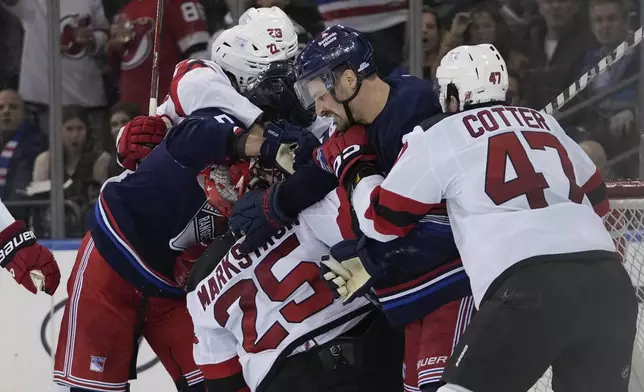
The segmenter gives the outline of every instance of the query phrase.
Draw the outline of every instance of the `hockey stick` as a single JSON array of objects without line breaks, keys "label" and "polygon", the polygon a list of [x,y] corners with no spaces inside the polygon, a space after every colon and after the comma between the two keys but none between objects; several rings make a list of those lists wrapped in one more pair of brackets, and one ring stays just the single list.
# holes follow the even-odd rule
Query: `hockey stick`
[{"label": "hockey stick", "polygon": [[637,31],[601,60],[591,69],[583,75],[560,94],[552,101],[541,110],[547,114],[551,114],[561,108],[575,96],[590,84],[593,80],[616,62],[626,55],[629,50],[637,46],[642,40],[644,32],[644,27],[640,27]]},{"label": "hockey stick", "polygon": [[157,0],[157,5],[155,25],[155,34],[153,48],[153,52],[150,96],[149,105],[149,116],[156,116],[158,94],[159,72],[159,55],[161,36],[163,13],[164,0]]}]

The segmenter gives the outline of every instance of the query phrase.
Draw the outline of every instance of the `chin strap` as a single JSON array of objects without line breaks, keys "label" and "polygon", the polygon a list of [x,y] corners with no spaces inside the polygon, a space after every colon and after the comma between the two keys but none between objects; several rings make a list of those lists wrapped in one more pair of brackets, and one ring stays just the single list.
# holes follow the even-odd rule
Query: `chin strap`
[{"label": "chin strap", "polygon": [[344,100],[339,100],[335,94],[335,90],[331,91],[331,95],[336,102],[343,105],[343,107],[347,115],[349,126],[355,125],[355,121],[350,108],[349,104],[357,95],[361,89],[362,79],[358,77],[356,88],[352,95],[348,98]]}]

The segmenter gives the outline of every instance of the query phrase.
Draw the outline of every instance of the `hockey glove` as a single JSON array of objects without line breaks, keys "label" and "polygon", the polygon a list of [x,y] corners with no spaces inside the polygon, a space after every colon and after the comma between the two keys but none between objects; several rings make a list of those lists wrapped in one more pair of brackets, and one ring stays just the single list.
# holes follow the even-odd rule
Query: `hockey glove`
[{"label": "hockey glove", "polygon": [[321,146],[321,144],[317,137],[310,131],[304,131],[300,136],[298,140],[297,146],[294,152],[294,161],[293,165],[295,170],[304,165],[310,162],[313,158],[313,153],[317,147]]},{"label": "hockey glove", "polygon": [[35,295],[39,289],[52,296],[60,282],[60,271],[53,254],[48,249],[37,243],[35,235],[26,229],[22,221],[15,221],[0,233],[0,266],[8,270],[17,282]]},{"label": "hockey glove", "polygon": [[159,116],[137,116],[125,125],[119,132],[116,143],[117,147],[117,161],[119,165],[126,169],[134,171],[141,160],[151,153],[154,148],[164,139],[168,129],[171,125],[170,120]]},{"label": "hockey glove", "polygon": [[345,299],[342,303],[349,303],[358,297],[364,296],[368,293],[372,286],[375,278],[381,276],[380,271],[368,271],[368,267],[374,265],[364,247],[365,242],[362,238],[361,240],[345,240],[333,246],[330,250],[330,254],[322,256],[321,261],[321,272],[323,277],[337,294]]},{"label": "hockey glove", "polygon": [[283,120],[279,120],[278,122],[267,122],[264,127],[264,135],[265,140],[260,148],[260,152],[261,156],[274,159],[281,144],[286,144],[297,143],[301,133],[306,131],[306,129],[291,124]]},{"label": "hockey glove", "polygon": [[279,169],[283,172],[289,175],[294,173],[298,168],[308,163],[312,160],[313,152],[315,148],[320,146],[321,144],[317,137],[309,131],[303,128],[299,135],[297,143],[285,144],[280,144],[275,161]]},{"label": "hockey glove", "polygon": [[317,148],[314,154],[315,161],[321,168],[334,174],[338,179],[340,184],[344,186],[345,180],[351,179],[350,172],[357,167],[358,162],[375,162],[377,158],[370,145],[366,129],[361,125],[354,125],[345,132],[341,134],[337,132],[320,147]]},{"label": "hockey glove", "polygon": [[234,205],[232,209],[232,215],[229,219],[229,226],[232,232],[238,237],[245,236],[244,241],[240,244],[239,251],[243,254],[248,254],[266,243],[277,230],[292,221],[286,215],[282,213],[277,204],[281,184],[277,183],[265,190],[256,189],[247,193],[239,200]]}]

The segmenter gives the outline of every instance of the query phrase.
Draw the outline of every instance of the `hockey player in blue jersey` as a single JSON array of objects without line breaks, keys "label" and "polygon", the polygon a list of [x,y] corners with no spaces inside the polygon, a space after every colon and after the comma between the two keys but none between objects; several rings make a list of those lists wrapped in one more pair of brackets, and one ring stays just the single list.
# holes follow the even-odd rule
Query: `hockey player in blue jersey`
[{"label": "hockey player in blue jersey", "polygon": [[[377,76],[371,45],[359,32],[342,26],[334,26],[327,29],[307,45],[296,60],[297,82],[295,86],[304,107],[315,107],[317,114],[334,118],[337,130],[325,143],[342,151],[354,145],[369,145],[372,158],[384,173],[391,169],[402,147],[402,136],[411,131],[418,121],[441,112],[436,93],[427,81],[410,76],[382,80]],[[453,346],[469,321],[473,308],[468,281],[456,250],[444,209],[439,214],[429,217],[406,238],[389,243],[389,250],[376,252],[369,246],[370,240],[362,239],[359,244],[364,257],[370,257],[380,264],[383,258],[397,256],[399,268],[389,268],[375,282],[375,293],[392,325],[406,327],[405,382],[410,389],[436,390],[446,360],[452,352]],[[247,194],[234,206],[230,227],[246,237],[246,251],[262,243],[275,228],[286,223],[301,210],[321,198],[339,183],[332,173],[335,163],[317,159],[298,170],[284,182],[272,187],[264,193],[257,191]],[[340,260],[356,253],[356,241],[338,244],[331,253]],[[420,252],[418,244],[432,244],[432,254]],[[337,142],[337,134],[344,134],[342,146]],[[369,140],[362,140],[365,128]]]},{"label": "hockey player in blue jersey", "polygon": [[[216,200],[211,203],[206,196],[236,194],[235,184],[230,181],[217,181],[215,189],[208,189],[201,174],[204,168],[215,167],[227,178],[227,167],[242,158],[262,155],[273,160],[281,143],[286,142],[285,133],[278,127],[264,124],[264,139],[260,119],[249,129],[232,114],[211,106],[192,112],[169,131],[165,138],[136,168],[110,180],[104,185],[96,205],[89,215],[89,231],[82,242],[68,285],[69,297],[62,323],[55,363],[54,380],[74,391],[126,391],[130,367],[138,338],[144,336],[170,374],[180,392],[198,392],[206,390],[202,375],[192,356],[192,323],[185,307],[185,292],[174,276],[178,257],[199,256],[204,243],[227,230],[226,219]],[[209,67],[227,80],[235,80],[228,70],[211,62]],[[246,37],[252,44],[253,36],[238,28],[225,34]]]}]

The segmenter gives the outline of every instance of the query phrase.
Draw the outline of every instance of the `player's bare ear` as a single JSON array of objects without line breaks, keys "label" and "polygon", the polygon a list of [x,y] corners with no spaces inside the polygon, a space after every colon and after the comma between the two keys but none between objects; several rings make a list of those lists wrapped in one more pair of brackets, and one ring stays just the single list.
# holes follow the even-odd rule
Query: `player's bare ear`
[{"label": "player's bare ear", "polygon": [[350,69],[347,69],[343,72],[342,79],[346,86],[350,88],[351,89],[355,89],[357,85],[357,76],[354,71]]}]

